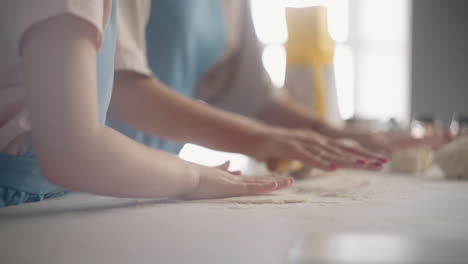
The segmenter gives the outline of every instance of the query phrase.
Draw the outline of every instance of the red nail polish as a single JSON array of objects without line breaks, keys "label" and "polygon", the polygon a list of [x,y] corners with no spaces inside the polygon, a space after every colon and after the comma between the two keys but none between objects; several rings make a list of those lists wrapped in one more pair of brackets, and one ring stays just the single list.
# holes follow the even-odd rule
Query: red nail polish
[{"label": "red nail polish", "polygon": [[332,163],[331,165],[330,163],[330,168],[334,170],[337,169],[337,165]]},{"label": "red nail polish", "polygon": [[364,160],[360,159],[355,162],[360,165],[364,165],[368,163]]},{"label": "red nail polish", "polygon": [[387,163],[388,161],[388,159],[384,158],[377,158],[377,160],[383,163]]}]

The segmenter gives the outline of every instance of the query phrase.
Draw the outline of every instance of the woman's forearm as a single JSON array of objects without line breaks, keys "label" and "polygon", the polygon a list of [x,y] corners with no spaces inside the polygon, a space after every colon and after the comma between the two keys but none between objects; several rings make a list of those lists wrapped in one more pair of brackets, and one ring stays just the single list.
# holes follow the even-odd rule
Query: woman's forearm
[{"label": "woman's forearm", "polygon": [[258,113],[256,117],[266,123],[277,126],[292,128],[310,129],[329,137],[334,138],[339,138],[353,136],[345,130],[337,128],[328,124],[313,114],[312,109],[293,99],[288,97],[274,100]]},{"label": "woman's forearm", "polygon": [[118,71],[116,75],[113,95],[109,112],[110,116],[126,123],[134,127],[155,135],[182,143],[189,142],[220,150],[250,154],[252,145],[260,130],[264,129],[264,125],[244,117],[223,111],[210,106],[202,102],[185,97],[173,91],[168,87],[154,78],[127,71]]}]

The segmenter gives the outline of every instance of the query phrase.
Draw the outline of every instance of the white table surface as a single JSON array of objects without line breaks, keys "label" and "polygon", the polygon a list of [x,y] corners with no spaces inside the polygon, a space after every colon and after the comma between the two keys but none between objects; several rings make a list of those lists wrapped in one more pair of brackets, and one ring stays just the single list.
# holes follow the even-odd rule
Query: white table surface
[{"label": "white table surface", "polygon": [[286,194],[299,195],[308,199],[306,203],[282,204],[238,204],[223,200],[186,202],[121,199],[88,195],[76,193],[60,198],[42,202],[0,209],[0,263],[111,263],[115,264],[128,263],[286,263],[291,247],[306,236],[312,237],[331,234],[350,233],[373,233],[422,237],[444,240],[468,240],[468,182],[448,181],[430,177],[369,173],[353,171],[343,171],[296,183]]}]

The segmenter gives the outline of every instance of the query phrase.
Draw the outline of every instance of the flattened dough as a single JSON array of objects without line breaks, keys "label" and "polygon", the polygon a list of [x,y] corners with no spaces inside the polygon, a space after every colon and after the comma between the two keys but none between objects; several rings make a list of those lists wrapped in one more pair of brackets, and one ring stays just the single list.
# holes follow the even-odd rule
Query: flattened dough
[{"label": "flattened dough", "polygon": [[422,173],[426,171],[431,167],[434,155],[432,150],[424,145],[419,147],[411,148],[395,152],[392,156],[390,164],[392,171],[396,172],[411,173]]}]

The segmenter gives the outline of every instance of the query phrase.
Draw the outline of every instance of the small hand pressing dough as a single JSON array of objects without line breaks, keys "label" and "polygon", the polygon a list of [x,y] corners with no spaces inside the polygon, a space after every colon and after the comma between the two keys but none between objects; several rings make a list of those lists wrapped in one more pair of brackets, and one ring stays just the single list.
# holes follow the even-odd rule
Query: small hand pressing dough
[{"label": "small hand pressing dough", "polygon": [[468,135],[460,138],[453,141],[445,146],[436,153],[435,159],[435,163],[440,166],[446,178],[455,179],[468,179]]},{"label": "small hand pressing dough", "polygon": [[391,160],[390,164],[392,171],[396,172],[411,173],[422,173],[426,171],[431,167],[434,155],[433,151],[429,147],[423,146],[418,147],[410,148],[403,150],[398,151],[393,154]]}]

